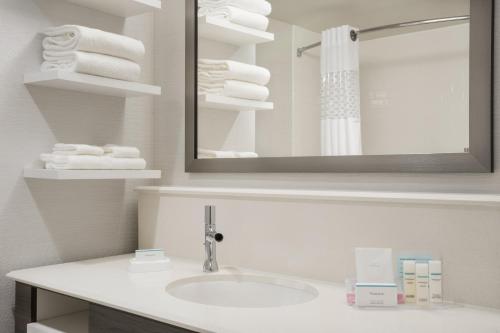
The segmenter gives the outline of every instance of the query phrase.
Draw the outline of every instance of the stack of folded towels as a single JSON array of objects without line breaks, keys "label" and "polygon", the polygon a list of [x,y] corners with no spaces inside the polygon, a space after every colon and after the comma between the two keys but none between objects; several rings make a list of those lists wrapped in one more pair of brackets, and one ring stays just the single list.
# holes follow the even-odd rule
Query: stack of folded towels
[{"label": "stack of folded towels", "polygon": [[198,148],[198,158],[204,159],[225,158],[257,158],[259,157],[257,153],[251,152],[247,152],[225,151],[219,151],[204,149],[200,148],[199,150]]},{"label": "stack of folded towels", "polygon": [[54,145],[52,153],[48,154],[42,154],[40,158],[45,164],[45,169],[70,170],[142,170],[146,168],[146,161],[140,157],[140,150],[134,147],[130,147],[111,145],[107,145],[103,147],[79,144],[59,144]]},{"label": "stack of folded towels", "polygon": [[140,41],[129,37],[77,25],[65,25],[44,30],[46,36],[43,40],[43,57],[44,61],[41,67],[42,71],[64,70],[128,81],[137,81],[141,73],[141,63],[145,54],[144,44]]},{"label": "stack of folded towels", "polygon": [[210,16],[223,18],[232,23],[263,31],[267,30],[269,24],[269,20],[267,17],[272,13],[272,6],[268,1],[264,0],[199,0],[199,9],[198,14],[200,17],[205,16]]},{"label": "stack of folded towels", "polygon": [[237,98],[261,101],[265,101],[269,96],[269,89],[265,86],[269,83],[271,76],[270,71],[265,68],[229,60],[222,60],[200,59],[198,62],[198,89],[200,94],[214,94]]}]

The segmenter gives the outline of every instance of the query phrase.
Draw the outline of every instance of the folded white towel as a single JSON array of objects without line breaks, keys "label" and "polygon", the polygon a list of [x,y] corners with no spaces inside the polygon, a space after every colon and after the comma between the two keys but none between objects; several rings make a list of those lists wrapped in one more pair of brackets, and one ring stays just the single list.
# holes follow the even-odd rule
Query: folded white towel
[{"label": "folded white towel", "polygon": [[96,146],[81,144],[70,144],[56,143],[53,148],[53,153],[56,155],[89,155],[102,156],[104,153],[104,149],[100,147]]},{"label": "folded white towel", "polygon": [[260,156],[257,153],[253,152],[236,152],[237,157],[240,158],[257,158]]},{"label": "folded white towel", "polygon": [[118,158],[139,158],[140,156],[140,151],[138,148],[134,147],[121,146],[108,144],[103,147],[104,151],[107,157],[108,156]]},{"label": "folded white towel", "polygon": [[226,80],[233,80],[244,81],[261,85],[265,85],[269,83],[271,76],[271,74],[269,70],[263,67],[243,63],[230,60],[199,59],[198,62],[199,80],[205,80],[207,79],[213,82],[220,82]]},{"label": "folded white towel", "polygon": [[198,158],[206,159],[221,158],[257,158],[259,155],[253,152],[246,152],[224,151],[218,151],[200,148],[198,150]]},{"label": "folded white towel", "polygon": [[199,0],[198,4],[200,8],[207,8],[207,9],[220,7],[223,6],[231,6],[235,7],[255,13],[266,16],[270,15],[272,11],[272,7],[271,3],[265,0]]},{"label": "folded white towel", "polygon": [[200,94],[215,94],[230,97],[238,98],[261,101],[265,101],[269,96],[269,90],[267,87],[246,82],[231,80],[227,80],[222,83],[200,82],[198,84],[198,89]]},{"label": "folded white towel", "polygon": [[200,148],[198,150],[198,158],[235,158],[237,157],[234,151],[218,151]]},{"label": "folded white towel", "polygon": [[146,168],[146,160],[139,158],[115,158],[107,156],[70,155],[66,156],[50,154],[42,154],[40,158],[45,164],[46,169],[71,170],[142,170]]},{"label": "folded white towel", "polygon": [[128,81],[137,81],[141,73],[141,67],[135,62],[121,58],[101,54],[78,51],[61,52],[51,51],[44,51],[43,56],[46,61],[42,63],[41,70],[45,72],[50,71],[59,70],[76,72],[86,74],[99,76]]},{"label": "folded white towel", "polygon": [[108,55],[128,59],[137,62],[141,62],[145,54],[145,49],[144,45],[141,41],[121,35],[81,26],[75,25],[64,25],[61,26],[49,28],[43,32],[47,36],[43,41],[43,47],[45,51],[67,52],[68,51],[83,51]]},{"label": "folded white towel", "polygon": [[230,22],[239,25],[258,30],[266,31],[269,25],[269,20],[266,16],[259,14],[253,13],[236,7],[228,6],[219,7],[208,9],[201,8],[199,11],[199,16],[208,16],[219,17],[229,21]]}]

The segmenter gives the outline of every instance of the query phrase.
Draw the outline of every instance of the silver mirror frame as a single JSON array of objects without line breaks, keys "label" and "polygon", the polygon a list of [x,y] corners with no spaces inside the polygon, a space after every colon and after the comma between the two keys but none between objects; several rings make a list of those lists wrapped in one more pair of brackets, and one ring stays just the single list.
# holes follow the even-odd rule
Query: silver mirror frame
[{"label": "silver mirror frame", "polygon": [[470,100],[469,111],[470,152],[443,154],[347,156],[331,157],[288,157],[245,159],[197,159],[198,124],[197,113],[198,108],[197,93],[198,26],[197,19],[198,0],[186,0],[186,75],[185,112],[185,171],[192,173],[354,173],[489,173],[494,171],[493,160],[493,58],[494,0],[471,0],[470,39]]}]

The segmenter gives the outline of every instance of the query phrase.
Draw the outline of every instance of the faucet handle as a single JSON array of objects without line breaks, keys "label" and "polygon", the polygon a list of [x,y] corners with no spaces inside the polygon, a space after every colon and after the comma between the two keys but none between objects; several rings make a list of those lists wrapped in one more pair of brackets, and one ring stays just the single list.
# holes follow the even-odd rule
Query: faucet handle
[{"label": "faucet handle", "polygon": [[214,239],[215,241],[220,243],[221,242],[222,242],[224,238],[223,234],[219,233],[217,233],[214,235]]}]

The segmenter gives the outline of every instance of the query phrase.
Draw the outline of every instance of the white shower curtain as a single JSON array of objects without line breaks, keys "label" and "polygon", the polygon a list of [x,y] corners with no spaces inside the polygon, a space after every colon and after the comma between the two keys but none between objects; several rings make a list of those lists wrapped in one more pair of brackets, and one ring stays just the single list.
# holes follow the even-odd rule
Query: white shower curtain
[{"label": "white shower curtain", "polygon": [[351,31],[358,31],[348,25],[323,31],[322,36],[321,61],[321,134],[322,156],[362,155],[360,101],[359,62],[359,38],[354,42],[351,38]]}]

